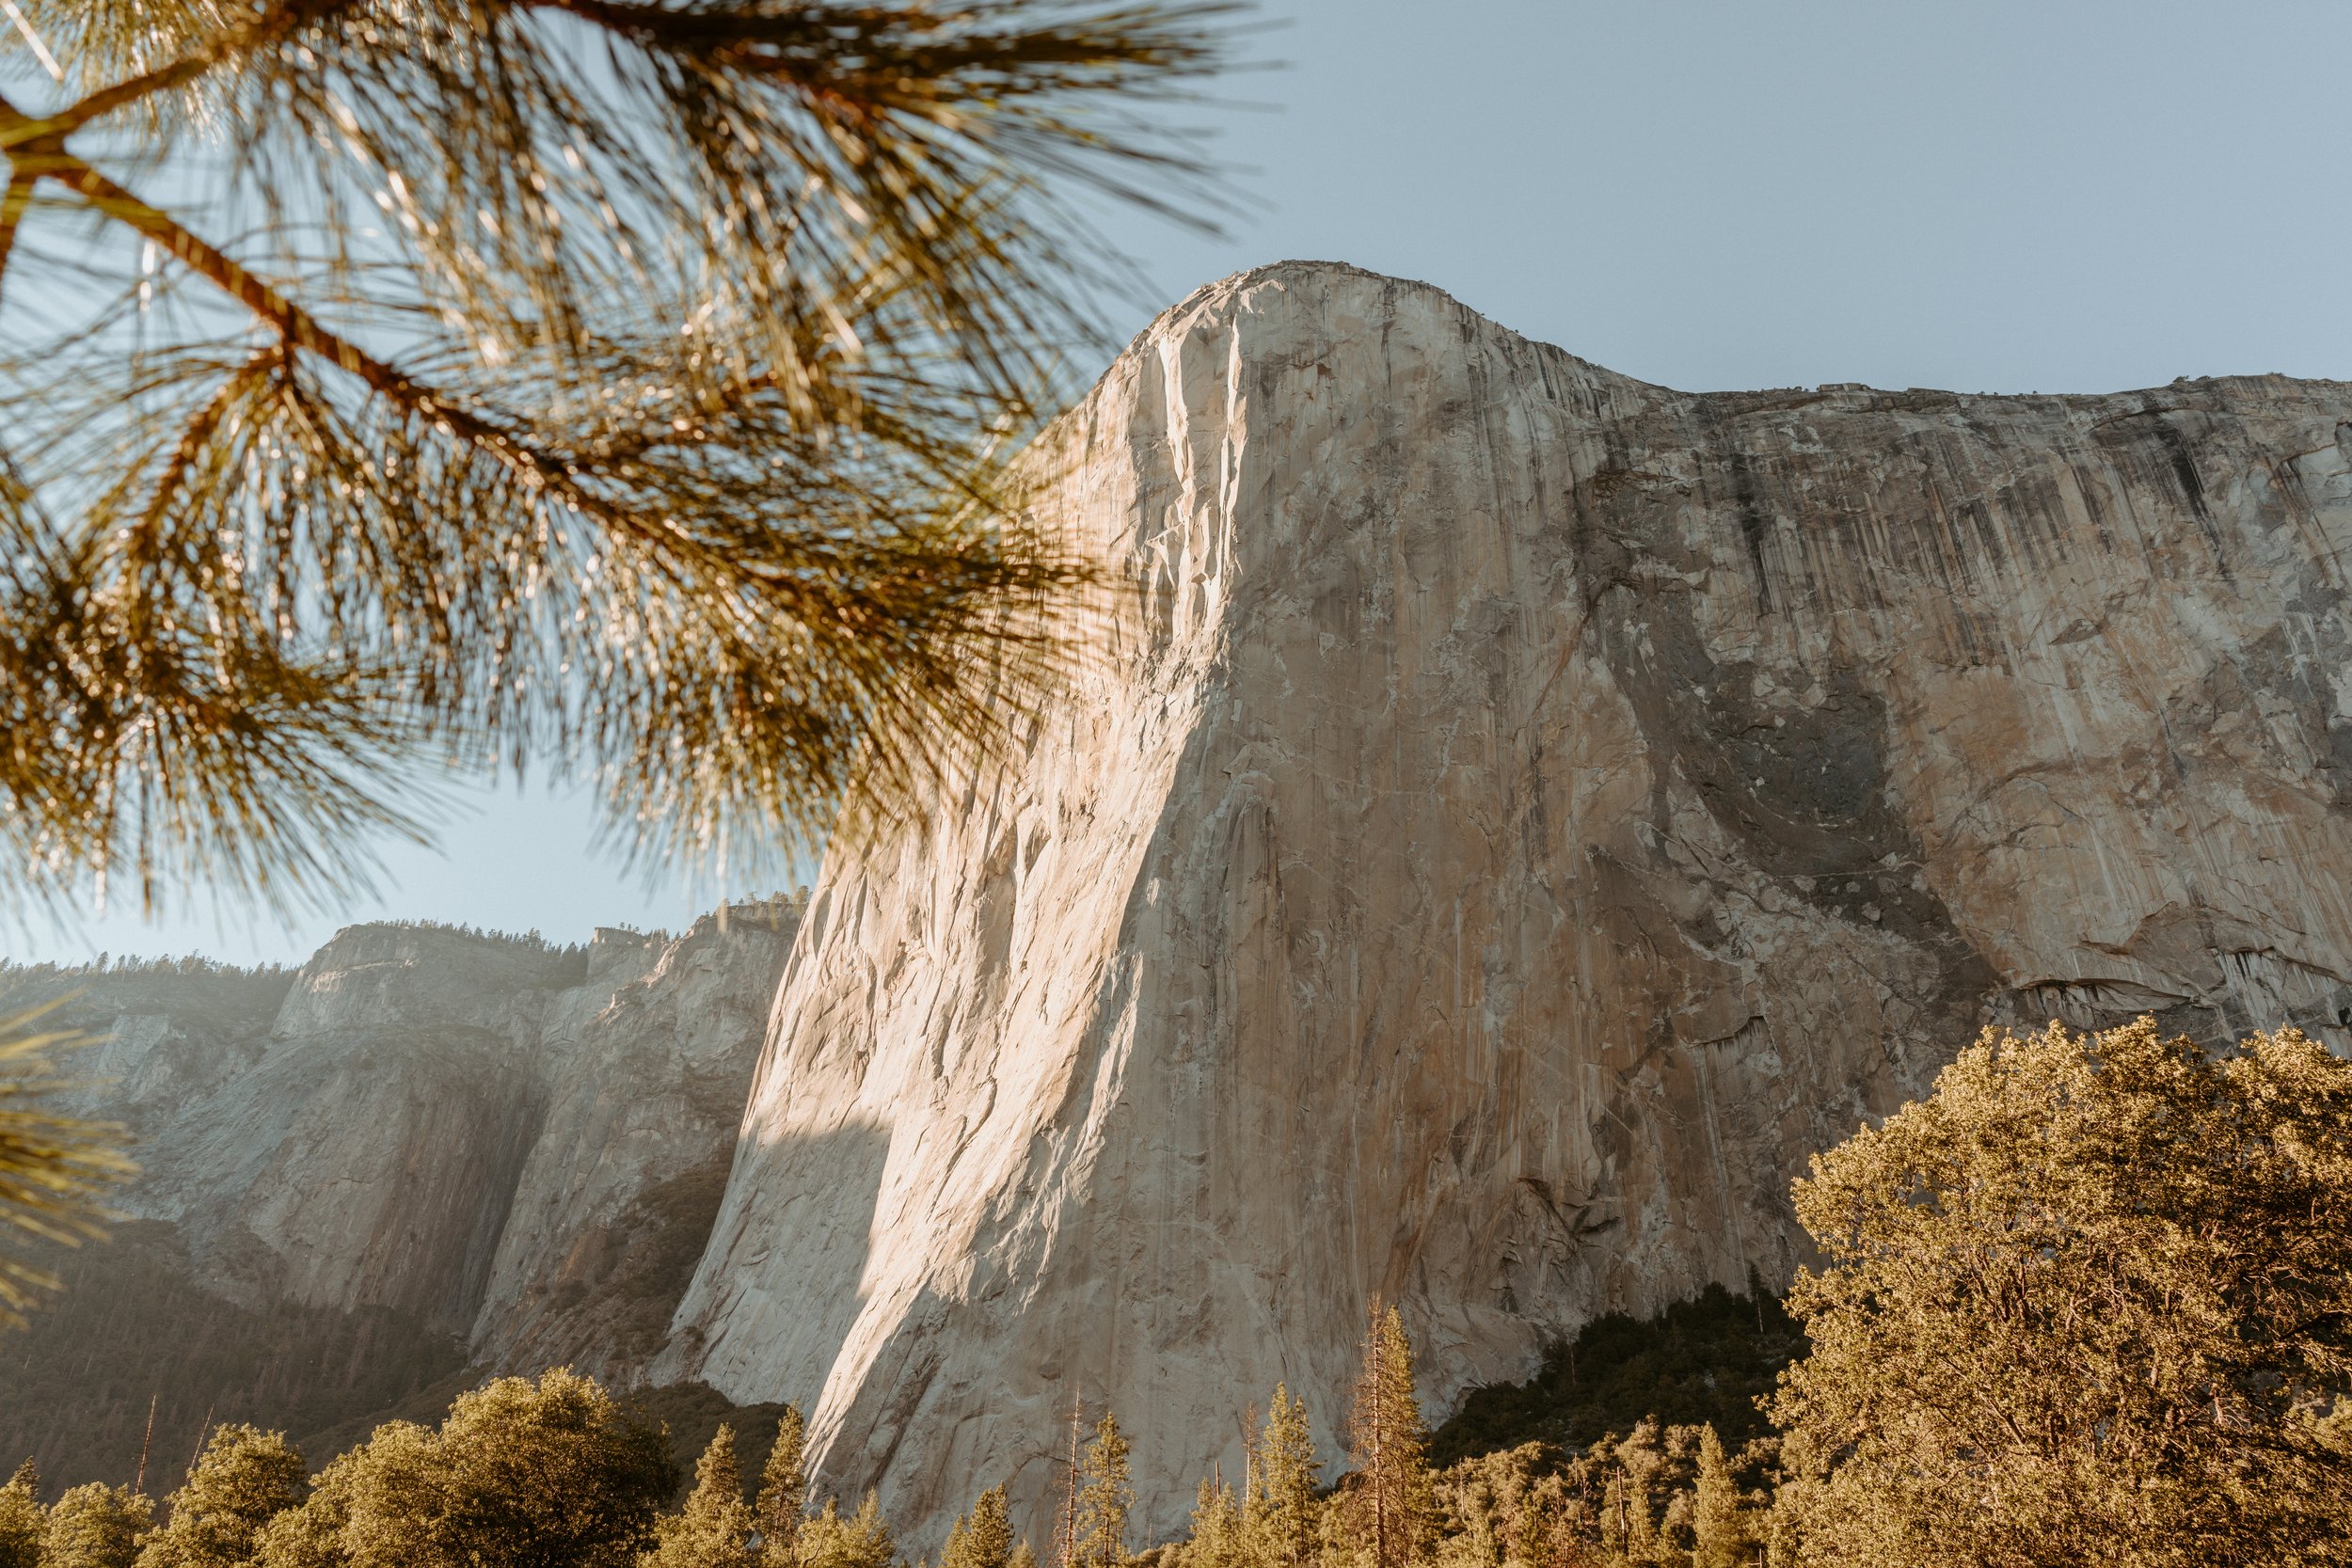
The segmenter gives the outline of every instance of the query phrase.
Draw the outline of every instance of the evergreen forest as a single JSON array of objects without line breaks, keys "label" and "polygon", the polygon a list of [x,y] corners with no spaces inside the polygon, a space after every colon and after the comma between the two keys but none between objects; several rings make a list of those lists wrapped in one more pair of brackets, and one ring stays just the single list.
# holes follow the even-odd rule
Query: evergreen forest
[{"label": "evergreen forest", "polygon": [[[981,1477],[935,1568],[1724,1568],[1808,1564],[2337,1564],[2352,1561],[2352,1066],[2291,1029],[2213,1053],[2142,1022],[2105,1033],[1987,1034],[1940,1074],[1931,1094],[1816,1159],[1793,1198],[1822,1259],[1782,1297],[1713,1289],[1646,1322],[1604,1315],[1551,1353],[1525,1385],[1480,1389],[1432,1431],[1400,1311],[1373,1303],[1346,1409],[1322,1412],[1278,1386],[1253,1418],[1242,1473],[1203,1477],[1186,1531],[1148,1541],[1135,1520],[1134,1456],[1115,1412],[1073,1400],[1041,1540],[1020,1535],[1003,1478]],[[686,1463],[665,1415],[564,1369],[461,1391],[437,1421],[389,1421],[315,1469],[281,1433],[222,1422],[166,1497],[104,1481],[51,1490],[29,1460],[0,1491],[0,1568],[898,1568],[908,1560],[876,1496],[824,1496],[799,1408],[737,1413]],[[1320,1418],[1344,1437],[1343,1456],[1327,1464],[1313,1433]]]}]

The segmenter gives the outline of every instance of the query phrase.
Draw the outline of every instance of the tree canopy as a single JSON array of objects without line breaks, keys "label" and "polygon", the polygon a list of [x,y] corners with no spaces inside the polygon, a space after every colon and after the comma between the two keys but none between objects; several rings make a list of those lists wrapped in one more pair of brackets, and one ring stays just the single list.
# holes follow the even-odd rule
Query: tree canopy
[{"label": "tree canopy", "polygon": [[167,1498],[168,1519],[164,1528],[145,1539],[136,1568],[242,1568],[253,1559],[261,1531],[273,1518],[304,1503],[310,1487],[302,1456],[278,1433],[242,1424],[225,1424],[213,1430],[184,1484]]},{"label": "tree canopy", "polygon": [[1932,1094],[1820,1156],[1795,1190],[1797,1210],[1828,1262],[1799,1276],[1788,1304],[1806,1322],[1813,1350],[1786,1373],[1774,1407],[1793,1473],[1779,1504],[1812,1563],[2272,1564],[2343,1562],[2352,1544],[2352,1066],[2291,1028],[2254,1037],[2214,1053],[2142,1021],[2101,1034],[1989,1032],[1939,1076]]},{"label": "tree canopy", "polygon": [[458,1397],[437,1429],[400,1421],[378,1428],[370,1440],[328,1464],[305,1504],[276,1515],[261,1534],[260,1561],[267,1568],[633,1568],[639,1552],[652,1544],[657,1513],[678,1481],[661,1432],[631,1418],[594,1381],[559,1370],[535,1380],[503,1378]]}]

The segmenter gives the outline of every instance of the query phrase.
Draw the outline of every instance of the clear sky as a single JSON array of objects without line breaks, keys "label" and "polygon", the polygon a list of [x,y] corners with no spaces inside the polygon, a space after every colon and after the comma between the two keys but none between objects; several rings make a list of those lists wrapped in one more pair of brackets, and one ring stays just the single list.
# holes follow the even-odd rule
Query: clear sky
[{"label": "clear sky", "polygon": [[[1859,382],[1993,391],[2097,391],[2233,372],[2352,378],[2351,8],[2339,3],[1923,0],[1270,0],[1251,50],[1281,67],[1234,78],[1222,92],[1246,106],[1204,114],[1250,208],[1214,241],[1128,217],[1114,234],[1144,265],[1163,304],[1225,273],[1280,258],[1328,258],[1435,283],[1509,326],[1633,376],[1694,389]],[[380,892],[294,925],[199,914],[157,927],[114,914],[76,931],[0,932],[0,954],[17,958],[200,951],[243,961],[299,958],[341,924],[389,913],[582,939],[596,923],[679,926],[714,895],[676,877],[637,877],[590,851],[593,819],[580,800],[471,791],[435,850],[391,847]]]}]

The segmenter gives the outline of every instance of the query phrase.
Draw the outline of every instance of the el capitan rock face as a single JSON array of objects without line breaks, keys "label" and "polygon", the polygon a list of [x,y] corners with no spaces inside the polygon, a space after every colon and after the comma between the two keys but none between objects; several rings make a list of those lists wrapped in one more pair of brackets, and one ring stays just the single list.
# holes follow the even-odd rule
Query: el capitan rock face
[{"label": "el capitan rock face", "polygon": [[2352,983],[2352,385],[2239,377],[2096,398],[1839,390],[1690,395],[1633,381],[1509,333],[1434,290],[1325,264],[1283,264],[1214,285],[1159,321],[1048,438],[1044,513],[1072,528],[1132,586],[1084,673],[1009,766],[946,790],[925,821],[827,866],[786,975],[724,1204],[657,1375],[704,1377],[735,1399],[805,1402],[824,1489],[852,1497],[871,1483],[919,1544],[977,1490],[1009,1476],[1036,1529],[1072,1396],[1114,1406],[1136,1443],[1140,1515],[1154,1535],[1174,1526],[1209,1465],[1237,1470],[1248,1408],[1286,1380],[1332,1443],[1367,1299],[1401,1303],[1437,1409],[1470,1383],[1524,1373],[1543,1340],[1606,1308],[1649,1309],[1711,1280],[1785,1279],[1803,1245],[1784,1196],[1805,1156],[1895,1106],[1984,1022],[2158,1014],[2208,1037],[2291,1019],[2346,1049]]}]

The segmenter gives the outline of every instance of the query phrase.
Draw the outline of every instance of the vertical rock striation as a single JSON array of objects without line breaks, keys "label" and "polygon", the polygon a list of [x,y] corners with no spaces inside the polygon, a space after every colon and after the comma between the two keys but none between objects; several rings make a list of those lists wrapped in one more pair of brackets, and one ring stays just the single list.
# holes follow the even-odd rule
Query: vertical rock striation
[{"label": "vertical rock striation", "polygon": [[246,1308],[384,1309],[460,1342],[477,1365],[529,1369],[567,1361],[628,1382],[656,1349],[714,1213],[767,1016],[800,915],[797,902],[737,904],[675,938],[607,928],[583,951],[431,926],[374,925],[344,929],[292,975],[158,966],[97,974],[19,970],[0,976],[0,1005],[67,997],[65,1020],[98,1037],[84,1108],[130,1123],[142,1173],[118,1201],[132,1219],[169,1226],[173,1253],[199,1287]]},{"label": "vertical rock striation", "polygon": [[1507,332],[1431,289],[1330,265],[1284,264],[1216,284],[1159,321],[1048,438],[1044,507],[1132,585],[1089,665],[1009,767],[962,783],[897,837],[828,864],[785,978],[723,1206],[658,1375],[704,1377],[734,1398],[807,1401],[824,1486],[850,1496],[873,1483],[919,1538],[978,1488],[1010,1477],[1034,1527],[1071,1396],[1112,1404],[1136,1439],[1142,1518],[1166,1530],[1210,1464],[1237,1468],[1246,1408],[1285,1379],[1330,1438],[1368,1299],[1401,1303],[1439,1408],[1467,1383],[1524,1373],[1544,1339],[1605,1308],[1650,1309],[1709,1280],[1785,1279],[1802,1247],[1784,1194],[1805,1156],[1895,1105],[1984,1022],[2060,1015],[2090,1024],[2149,1009],[2205,1036],[2290,1018],[2346,1047],[2352,991],[2352,386],[2241,377],[2105,397],[1983,397],[1848,388],[1692,396],[1629,380]]}]

